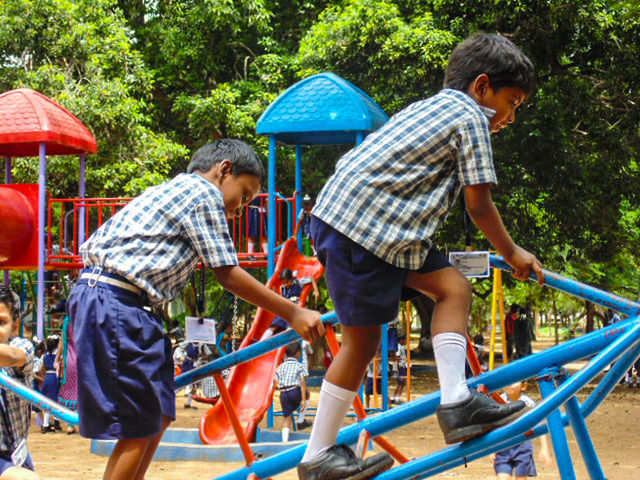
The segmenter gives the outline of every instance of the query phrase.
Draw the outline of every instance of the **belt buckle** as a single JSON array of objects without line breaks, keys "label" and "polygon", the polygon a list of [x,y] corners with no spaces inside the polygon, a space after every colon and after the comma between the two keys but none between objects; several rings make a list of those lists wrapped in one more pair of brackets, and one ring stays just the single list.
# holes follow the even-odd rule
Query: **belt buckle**
[{"label": "belt buckle", "polygon": [[90,273],[90,277],[87,283],[87,285],[91,288],[95,287],[102,272],[102,267],[98,266],[94,266],[91,271]]}]

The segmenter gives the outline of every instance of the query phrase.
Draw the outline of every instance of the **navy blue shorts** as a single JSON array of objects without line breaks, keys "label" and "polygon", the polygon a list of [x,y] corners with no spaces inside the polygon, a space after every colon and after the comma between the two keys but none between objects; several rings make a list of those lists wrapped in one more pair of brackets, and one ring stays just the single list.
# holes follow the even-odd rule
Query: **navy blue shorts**
[{"label": "navy blue shorts", "polygon": [[270,328],[274,328],[275,329],[274,334],[276,334],[289,328],[290,326],[285,320],[280,317],[275,317],[271,324],[270,323]]},{"label": "navy blue shorts", "polygon": [[[170,339],[164,335],[161,319],[143,308],[145,303],[142,297],[127,290],[100,282],[91,287],[82,278],[70,294],[67,304],[68,313],[73,326],[78,358],[78,408],[80,419],[80,432],[83,437],[99,439],[124,439],[148,437],[161,431],[162,415],[175,419],[174,367]],[[102,275],[126,281],[123,277],[102,271]]]},{"label": "navy blue shorts", "polygon": [[537,474],[533,457],[533,446],[530,440],[523,443],[505,450],[497,452],[494,464],[494,468],[496,475],[500,473],[506,473],[510,475],[535,477]]},{"label": "navy blue shorts", "polygon": [[[371,377],[367,377],[365,392],[366,395],[372,395],[374,394],[373,383],[373,378]],[[376,387],[376,392],[381,395],[382,385],[382,380],[381,378],[377,378]]]},{"label": "navy blue shorts", "polygon": [[[329,292],[341,324],[348,326],[373,326],[388,323],[398,316],[400,300],[410,300],[420,293],[403,285],[410,270],[397,267],[381,259],[313,215],[311,226],[311,230],[319,261],[326,267],[325,276]],[[432,246],[422,267],[416,271],[422,273],[428,273],[452,266],[444,254]]]},{"label": "navy blue shorts", "polygon": [[301,389],[302,388],[298,387],[291,390],[288,390],[280,393],[280,400],[284,417],[291,416],[293,412],[297,410],[300,406],[302,401],[301,393]]},{"label": "navy blue shorts", "polygon": [[[6,470],[12,467],[17,467],[11,460],[11,454],[7,452],[0,452],[0,475],[4,474]],[[33,461],[29,452],[25,461],[21,467],[35,472]]]},{"label": "navy blue shorts", "polygon": [[398,370],[397,383],[400,384],[404,384],[406,383],[407,371],[407,367],[399,367]]}]

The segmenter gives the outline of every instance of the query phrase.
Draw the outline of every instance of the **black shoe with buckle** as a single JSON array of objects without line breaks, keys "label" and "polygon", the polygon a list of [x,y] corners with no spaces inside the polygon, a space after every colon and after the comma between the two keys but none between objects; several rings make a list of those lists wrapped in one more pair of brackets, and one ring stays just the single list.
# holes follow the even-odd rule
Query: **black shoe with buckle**
[{"label": "black shoe with buckle", "polygon": [[309,421],[305,419],[301,422],[297,423],[297,428],[300,430],[302,430],[309,427],[313,425],[312,422]]},{"label": "black shoe with buckle", "polygon": [[394,461],[392,457],[386,453],[381,453],[374,456],[363,459],[359,459],[347,445],[334,445],[315,459],[309,462],[300,463],[297,468],[298,476],[299,480],[365,480],[374,477],[387,470],[393,465]]},{"label": "black shoe with buckle", "polygon": [[500,404],[491,398],[475,390],[470,390],[470,396],[463,401],[439,406],[437,410],[437,418],[447,444],[452,444],[464,441],[484,434],[510,422],[526,411],[526,404],[521,400],[505,404]]}]

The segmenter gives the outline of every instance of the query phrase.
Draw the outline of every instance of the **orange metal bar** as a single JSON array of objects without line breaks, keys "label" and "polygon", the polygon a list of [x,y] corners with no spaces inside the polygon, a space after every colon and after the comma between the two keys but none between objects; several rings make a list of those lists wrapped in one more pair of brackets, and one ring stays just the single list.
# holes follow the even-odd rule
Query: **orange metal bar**
[{"label": "orange metal bar", "polygon": [[[471,367],[471,369],[475,376],[482,374],[482,368],[476,353],[474,347],[473,341],[469,335],[467,335],[467,357]],[[490,395],[495,401],[501,404],[505,404],[507,403],[498,393],[494,392]],[[485,394],[489,391],[484,385],[480,385],[478,388]]]},{"label": "orange metal bar", "polygon": [[241,424],[234,409],[230,396],[223,378],[221,374],[215,374],[214,379],[217,387],[220,393],[220,398],[231,423],[235,434],[242,450],[247,466],[253,465],[255,458],[248,441],[245,435]]},{"label": "orange metal bar", "polygon": [[[389,453],[394,459],[400,463],[406,463],[410,460],[399,451],[389,442],[381,436],[378,436],[373,439],[375,443]],[[334,328],[331,326],[326,327],[326,338],[331,352],[334,358],[336,357],[340,348],[337,339]],[[356,396],[353,405],[358,419],[362,420],[367,416],[361,400],[359,396]]]}]

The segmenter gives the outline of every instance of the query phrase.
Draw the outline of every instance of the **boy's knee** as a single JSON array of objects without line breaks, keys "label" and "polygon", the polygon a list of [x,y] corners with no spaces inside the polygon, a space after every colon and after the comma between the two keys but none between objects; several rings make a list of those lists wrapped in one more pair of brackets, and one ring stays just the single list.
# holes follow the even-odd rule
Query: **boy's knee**
[{"label": "boy's knee", "polygon": [[453,300],[462,305],[466,305],[470,307],[472,302],[472,288],[468,279],[462,274],[457,272],[457,273],[451,280],[446,290],[445,298],[449,300]]}]

